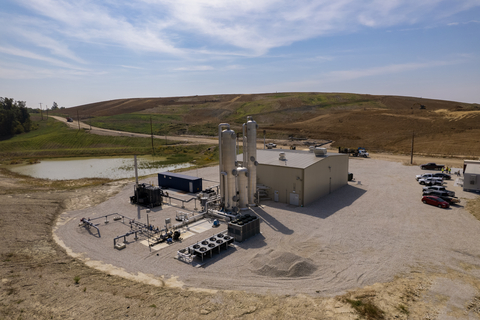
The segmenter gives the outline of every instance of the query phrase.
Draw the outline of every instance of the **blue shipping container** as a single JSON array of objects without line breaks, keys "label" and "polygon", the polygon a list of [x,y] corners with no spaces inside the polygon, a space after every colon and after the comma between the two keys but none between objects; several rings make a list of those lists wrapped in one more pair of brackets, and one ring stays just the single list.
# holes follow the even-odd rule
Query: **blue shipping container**
[{"label": "blue shipping container", "polygon": [[187,192],[193,193],[202,192],[202,178],[194,177],[186,175],[175,173],[168,172],[158,173],[158,185],[161,187],[165,187],[180,190]]}]

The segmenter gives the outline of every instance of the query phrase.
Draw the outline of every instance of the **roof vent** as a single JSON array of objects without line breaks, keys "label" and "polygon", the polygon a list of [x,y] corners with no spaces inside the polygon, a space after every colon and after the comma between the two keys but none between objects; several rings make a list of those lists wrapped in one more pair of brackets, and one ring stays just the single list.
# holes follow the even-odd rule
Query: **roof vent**
[{"label": "roof vent", "polygon": [[282,151],[279,155],[279,160],[285,161],[286,159],[284,151],[283,153]]},{"label": "roof vent", "polygon": [[313,149],[313,151],[316,157],[322,157],[326,156],[327,152],[327,150],[328,149],[324,148],[317,147]]}]

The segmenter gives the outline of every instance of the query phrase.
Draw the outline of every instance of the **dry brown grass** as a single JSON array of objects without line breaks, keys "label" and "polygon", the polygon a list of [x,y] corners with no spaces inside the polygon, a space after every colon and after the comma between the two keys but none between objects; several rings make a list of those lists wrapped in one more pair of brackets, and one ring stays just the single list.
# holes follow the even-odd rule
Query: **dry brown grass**
[{"label": "dry brown grass", "polygon": [[468,201],[466,207],[467,211],[469,211],[476,219],[480,220],[480,199],[478,196],[477,198],[469,200]]},{"label": "dry brown grass", "polygon": [[[362,146],[372,151],[398,153],[409,153],[411,148],[412,133],[415,132],[415,153],[447,156],[454,155],[473,157],[480,157],[480,105],[410,97],[380,96],[339,93],[283,93],[279,94],[221,95],[166,98],[124,99],[100,102],[68,109],[74,115],[78,109],[81,116],[108,116],[135,112],[181,116],[176,126],[188,128],[196,133],[215,134],[216,125],[221,122],[229,122],[238,132],[247,115],[252,115],[259,125],[260,130],[267,130],[267,136],[273,138],[286,138],[290,136],[334,140],[334,146],[355,147]],[[426,109],[420,109],[420,105],[424,105]],[[198,130],[192,130],[196,126]]]}]

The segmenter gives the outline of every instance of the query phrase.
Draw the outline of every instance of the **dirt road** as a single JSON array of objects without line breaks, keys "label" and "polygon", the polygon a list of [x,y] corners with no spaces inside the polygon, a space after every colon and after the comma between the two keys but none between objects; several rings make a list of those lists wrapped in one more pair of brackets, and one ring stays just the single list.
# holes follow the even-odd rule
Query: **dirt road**
[{"label": "dirt road", "polygon": [[[82,128],[88,130],[93,134],[101,135],[118,136],[141,137],[148,138],[152,135],[113,130],[100,128],[91,126],[83,122],[76,121],[70,122],[66,122],[65,117],[53,116],[49,116],[59,121],[66,123],[70,127],[74,129]],[[162,136],[154,135],[153,137],[156,139],[166,139],[170,141],[180,141],[184,143],[193,144],[209,144],[218,143],[218,138],[214,137],[211,138],[207,137],[185,136]]]},{"label": "dirt road", "polygon": [[[93,134],[101,135],[116,136],[140,137],[147,138],[151,138],[151,135],[113,130],[90,126],[90,125],[83,122],[79,122],[74,120],[73,122],[66,122],[65,117],[54,116],[50,116],[50,117],[62,122],[66,123],[71,129],[76,129],[80,128],[88,130]],[[154,139],[159,139],[171,141],[178,141],[185,144],[218,144],[218,137],[194,136],[187,135],[185,136],[165,136],[153,135]],[[288,146],[293,144],[287,141],[267,139],[266,143],[277,141],[283,145]],[[257,139],[257,148],[264,148],[263,140],[259,143]],[[238,145],[242,146],[243,144],[241,138]]]}]

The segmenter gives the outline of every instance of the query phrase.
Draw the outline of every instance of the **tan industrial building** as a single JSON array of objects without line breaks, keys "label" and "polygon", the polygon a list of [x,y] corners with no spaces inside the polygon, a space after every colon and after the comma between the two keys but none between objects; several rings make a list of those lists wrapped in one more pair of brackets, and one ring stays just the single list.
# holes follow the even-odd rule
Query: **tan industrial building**
[{"label": "tan industrial building", "polygon": [[464,177],[463,190],[466,191],[480,191],[480,161],[472,160],[464,160],[464,171],[463,169]]},{"label": "tan industrial building", "polygon": [[[267,186],[266,191],[270,199],[283,203],[300,206],[306,206],[323,196],[327,195],[348,183],[348,175],[349,159],[348,154],[326,153],[326,148],[317,153],[307,151],[293,150],[285,150],[281,149],[273,150],[257,149],[257,185]],[[237,160],[240,164],[243,159],[242,155],[238,155]]]}]

